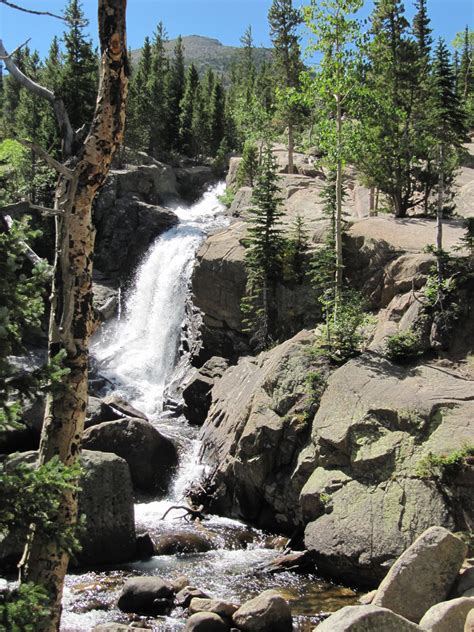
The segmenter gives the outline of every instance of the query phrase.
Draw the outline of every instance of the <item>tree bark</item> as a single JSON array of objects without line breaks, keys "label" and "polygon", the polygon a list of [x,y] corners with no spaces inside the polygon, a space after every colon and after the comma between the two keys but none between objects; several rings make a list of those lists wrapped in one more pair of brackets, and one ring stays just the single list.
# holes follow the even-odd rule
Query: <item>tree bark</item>
[{"label": "tree bark", "polygon": [[[79,459],[87,401],[88,349],[93,326],[92,297],[92,270],[95,233],[92,222],[92,203],[95,195],[106,179],[112,159],[123,138],[128,77],[128,70],[125,20],[126,0],[98,0],[99,33],[101,52],[100,81],[95,113],[89,134],[79,152],[69,163],[70,174],[61,174],[56,192],[55,209],[60,213],[56,219],[56,250],[49,333],[49,356],[54,357],[61,351],[66,354],[62,365],[69,370],[60,393],[49,394],[41,439],[39,462],[45,463],[57,455],[65,465],[72,465]],[[52,617],[44,631],[53,632],[59,629],[63,583],[69,559],[68,553],[57,542],[44,540],[32,528],[30,532],[21,567],[21,580],[30,581],[45,587],[51,599]],[[77,516],[77,498],[75,493],[67,492],[63,498],[59,520],[62,527],[67,528],[75,524]]]}]

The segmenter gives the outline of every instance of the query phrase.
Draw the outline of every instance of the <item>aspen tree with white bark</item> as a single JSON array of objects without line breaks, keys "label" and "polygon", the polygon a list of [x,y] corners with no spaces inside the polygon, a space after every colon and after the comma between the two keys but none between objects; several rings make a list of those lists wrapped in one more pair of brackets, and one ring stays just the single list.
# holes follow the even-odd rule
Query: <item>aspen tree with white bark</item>
[{"label": "aspen tree with white bark", "polygon": [[[39,453],[39,464],[45,464],[55,457],[68,466],[74,466],[79,459],[87,403],[89,342],[93,327],[92,294],[92,272],[95,230],[92,221],[92,203],[97,192],[106,180],[112,160],[123,138],[128,80],[128,67],[126,37],[126,0],[98,0],[98,13],[100,52],[99,86],[92,124],[84,141],[76,137],[62,99],[52,91],[33,81],[18,68],[0,40],[0,56],[10,73],[25,89],[49,102],[54,109],[62,140],[62,162],[56,160],[40,147],[24,141],[43,160],[59,173],[53,212],[56,222],[56,245],[49,331],[49,357],[63,356],[64,375],[61,389],[48,395]],[[38,628],[42,632],[56,632],[59,628],[63,585],[70,555],[58,540],[48,540],[32,526],[20,568],[21,581],[32,582],[45,588],[49,597],[50,621]],[[65,530],[70,529],[77,521],[77,491],[65,489],[58,521]]]}]

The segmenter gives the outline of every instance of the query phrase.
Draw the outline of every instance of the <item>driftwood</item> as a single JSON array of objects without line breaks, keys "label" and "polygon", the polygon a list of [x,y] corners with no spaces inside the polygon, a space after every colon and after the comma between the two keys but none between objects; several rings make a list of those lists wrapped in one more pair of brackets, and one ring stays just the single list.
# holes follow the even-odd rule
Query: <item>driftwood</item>
[{"label": "driftwood", "polygon": [[202,505],[198,506],[198,507],[190,505],[174,505],[169,507],[160,520],[164,520],[169,513],[173,510],[181,510],[185,511],[185,514],[176,517],[175,519],[184,519],[188,521],[204,520],[206,517],[204,513],[204,506]]}]

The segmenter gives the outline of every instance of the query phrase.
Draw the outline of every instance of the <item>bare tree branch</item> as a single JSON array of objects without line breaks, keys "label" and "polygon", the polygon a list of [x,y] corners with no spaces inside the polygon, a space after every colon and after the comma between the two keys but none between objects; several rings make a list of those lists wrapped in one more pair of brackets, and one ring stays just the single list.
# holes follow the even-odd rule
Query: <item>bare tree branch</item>
[{"label": "bare tree branch", "polygon": [[[22,241],[22,244],[25,249],[25,253],[26,257],[30,260],[33,265],[36,265],[43,261],[44,261],[26,242]],[[10,230],[13,222],[12,218],[8,215],[4,215],[3,218],[4,223],[7,230]]]},{"label": "bare tree branch", "polygon": [[[0,56],[0,60],[3,61],[7,60],[5,59],[10,59],[25,46],[28,44],[31,39],[32,38],[28,38],[26,41],[16,48],[13,52],[6,56]],[[1,3],[2,0],[0,0]]]},{"label": "bare tree branch", "polygon": [[29,141],[21,139],[17,139],[21,144],[30,149],[37,155],[45,161],[48,165],[67,178],[72,179],[75,173],[63,164],[59,162],[51,156],[48,152],[38,145]]},{"label": "bare tree branch", "polygon": [[72,152],[72,146],[74,137],[74,133],[66,110],[63,101],[59,98],[50,90],[34,81],[28,77],[20,70],[6,50],[0,38],[0,57],[4,62],[7,69],[12,76],[26,89],[30,92],[50,102],[53,106],[63,141],[63,150],[65,157],[69,157]]},{"label": "bare tree branch", "polygon": [[0,0],[0,3],[5,5],[11,8],[27,13],[37,15],[47,16],[52,17],[58,19],[62,21],[66,21],[65,17],[46,11],[42,11],[24,8],[24,7],[17,5],[13,3],[8,0]]},{"label": "bare tree branch", "polygon": [[20,202],[9,204],[0,207],[0,213],[15,216],[21,215],[27,213],[31,211],[35,211],[48,216],[54,216],[59,215],[63,213],[62,210],[49,208],[34,204],[27,200],[25,200]]}]

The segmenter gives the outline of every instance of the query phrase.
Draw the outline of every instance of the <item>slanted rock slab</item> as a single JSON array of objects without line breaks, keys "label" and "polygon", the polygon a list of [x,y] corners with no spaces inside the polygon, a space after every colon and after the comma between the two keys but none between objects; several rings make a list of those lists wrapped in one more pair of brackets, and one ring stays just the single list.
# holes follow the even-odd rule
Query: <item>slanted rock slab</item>
[{"label": "slanted rock slab", "polygon": [[433,606],[425,613],[420,622],[420,627],[428,632],[463,632],[467,616],[474,607],[474,598],[463,597],[438,603]]},{"label": "slanted rock slab", "polygon": [[370,605],[361,605],[359,606],[347,606],[338,611],[316,627],[313,632],[421,632],[422,628],[387,609]]},{"label": "slanted rock slab", "polygon": [[253,599],[244,603],[234,614],[232,618],[233,624],[238,628],[244,632],[291,632],[293,628],[291,612],[290,608],[286,600],[275,590],[267,590],[262,593]]},{"label": "slanted rock slab", "polygon": [[219,615],[209,612],[201,612],[192,615],[187,621],[183,632],[228,632],[230,628]]},{"label": "slanted rock slab", "polygon": [[467,545],[447,530],[441,527],[431,527],[418,537],[412,545],[398,558],[381,584],[373,601],[373,605],[388,608],[413,622],[419,622],[425,612],[435,604],[446,599],[462,565],[467,552]]}]

